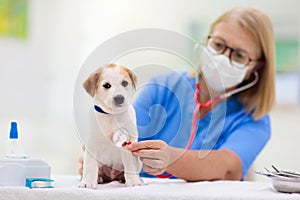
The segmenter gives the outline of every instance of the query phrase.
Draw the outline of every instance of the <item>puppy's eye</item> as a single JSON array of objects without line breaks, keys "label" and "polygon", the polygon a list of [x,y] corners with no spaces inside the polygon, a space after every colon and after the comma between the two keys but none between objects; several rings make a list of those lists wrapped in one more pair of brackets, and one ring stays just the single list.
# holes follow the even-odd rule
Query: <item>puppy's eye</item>
[{"label": "puppy's eye", "polygon": [[108,83],[106,83],[102,86],[106,89],[112,88],[110,87],[112,86]]},{"label": "puppy's eye", "polygon": [[125,87],[128,85],[128,82],[124,80],[124,81],[121,82],[122,86]]}]

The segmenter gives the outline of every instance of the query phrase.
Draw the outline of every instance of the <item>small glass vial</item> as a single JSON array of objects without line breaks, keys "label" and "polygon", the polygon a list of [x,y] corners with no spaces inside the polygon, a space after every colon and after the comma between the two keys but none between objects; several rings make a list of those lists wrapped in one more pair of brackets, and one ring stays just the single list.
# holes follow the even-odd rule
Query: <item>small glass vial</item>
[{"label": "small glass vial", "polygon": [[23,147],[20,140],[18,136],[18,133],[17,122],[11,122],[11,126],[10,131],[8,143],[7,156],[7,157],[12,158],[26,158],[27,156],[25,155]]}]

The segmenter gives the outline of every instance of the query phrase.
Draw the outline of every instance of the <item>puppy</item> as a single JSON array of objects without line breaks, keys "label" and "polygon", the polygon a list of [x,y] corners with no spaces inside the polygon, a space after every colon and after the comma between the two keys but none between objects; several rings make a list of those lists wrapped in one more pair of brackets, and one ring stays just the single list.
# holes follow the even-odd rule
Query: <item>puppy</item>
[{"label": "puppy", "polygon": [[[89,76],[83,85],[88,94],[93,98],[94,104],[92,114],[90,121],[91,122],[89,134],[85,147],[82,179],[79,187],[88,188],[96,188],[98,182],[103,183],[109,179],[102,169],[109,168],[116,171],[124,171],[125,185],[130,186],[143,185],[139,175],[141,168],[141,162],[137,157],[133,156],[131,152],[127,150],[127,145],[131,142],[137,141],[138,136],[135,111],[131,103],[131,97],[135,89],[137,81],[136,75],[131,71],[125,67],[114,64],[108,64],[103,68],[99,68]],[[118,180],[123,179],[116,175]],[[109,177],[113,180],[116,177]]]}]

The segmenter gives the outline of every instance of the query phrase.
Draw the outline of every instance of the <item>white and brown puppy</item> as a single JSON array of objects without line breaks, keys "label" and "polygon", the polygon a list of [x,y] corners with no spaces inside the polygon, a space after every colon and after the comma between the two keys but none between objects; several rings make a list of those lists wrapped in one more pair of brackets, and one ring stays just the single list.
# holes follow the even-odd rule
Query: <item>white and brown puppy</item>
[{"label": "white and brown puppy", "polygon": [[127,186],[136,186],[142,184],[139,174],[141,167],[141,162],[137,157],[133,156],[131,152],[127,150],[126,144],[137,141],[138,136],[135,111],[131,103],[131,97],[135,89],[137,78],[135,74],[125,67],[114,64],[109,64],[104,67],[98,69],[90,75],[84,83],[85,90],[93,97],[94,105],[92,115],[90,120],[91,122],[89,134],[85,147],[83,170],[83,175],[79,187],[92,188],[96,188],[97,184],[105,181],[105,175],[101,169],[104,165],[116,171],[124,171],[125,182]]}]

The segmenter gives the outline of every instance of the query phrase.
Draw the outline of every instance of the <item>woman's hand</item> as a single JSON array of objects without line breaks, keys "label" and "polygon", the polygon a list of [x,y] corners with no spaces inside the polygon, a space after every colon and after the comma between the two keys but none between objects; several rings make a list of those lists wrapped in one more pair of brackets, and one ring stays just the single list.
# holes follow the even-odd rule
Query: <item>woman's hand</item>
[{"label": "woman's hand", "polygon": [[182,155],[182,151],[178,149],[168,146],[164,141],[160,140],[146,140],[148,141],[136,142],[129,145],[128,146],[128,150],[132,151],[133,155],[138,156],[139,156],[143,164],[143,170],[148,173],[153,175],[157,175],[161,174],[167,170],[167,167],[180,157]]}]

